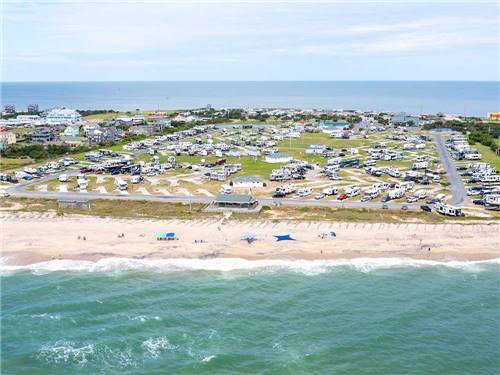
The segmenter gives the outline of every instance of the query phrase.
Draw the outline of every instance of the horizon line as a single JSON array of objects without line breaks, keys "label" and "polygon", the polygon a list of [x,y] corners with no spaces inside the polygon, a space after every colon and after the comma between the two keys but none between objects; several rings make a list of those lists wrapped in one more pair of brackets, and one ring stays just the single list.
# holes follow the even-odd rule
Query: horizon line
[{"label": "horizon line", "polygon": [[452,80],[417,80],[405,79],[401,80],[367,79],[365,80],[44,80],[30,81],[28,80],[24,81],[6,80],[0,81],[0,85],[6,83],[135,83],[133,82],[142,83],[150,82],[153,83],[165,82],[194,83],[221,83],[219,82],[228,83],[242,83],[246,82],[251,83],[282,82],[309,82],[313,83],[330,82],[473,82],[496,83],[500,83],[500,79],[494,80],[466,80],[462,79]]}]

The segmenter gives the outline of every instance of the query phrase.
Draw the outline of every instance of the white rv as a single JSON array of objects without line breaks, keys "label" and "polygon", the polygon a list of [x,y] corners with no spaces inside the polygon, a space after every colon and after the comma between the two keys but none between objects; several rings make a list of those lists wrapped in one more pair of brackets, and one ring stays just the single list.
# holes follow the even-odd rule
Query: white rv
[{"label": "white rv", "polygon": [[453,206],[445,204],[440,203],[436,203],[435,206],[435,211],[443,215],[456,217],[459,216],[464,216],[460,208]]},{"label": "white rv", "polygon": [[492,210],[500,210],[500,194],[496,193],[491,194],[485,195],[484,199],[485,205],[486,208]]},{"label": "white rv", "polygon": [[361,189],[358,187],[347,187],[345,190],[345,194],[350,198],[351,198],[360,194]]},{"label": "white rv", "polygon": [[86,190],[88,186],[88,180],[85,178],[79,177],[77,180],[77,184],[79,189],[82,190]]},{"label": "white rv", "polygon": [[396,199],[400,198],[404,196],[406,191],[405,188],[401,187],[397,187],[397,188],[390,190],[389,190],[387,195],[389,199]]},{"label": "white rv", "polygon": [[310,188],[301,188],[297,191],[297,195],[301,197],[304,197],[310,195],[312,193],[312,189]]},{"label": "white rv", "polygon": [[338,194],[338,188],[332,187],[327,187],[322,190],[322,193],[326,195],[334,195]]},{"label": "white rv", "polygon": [[413,164],[412,169],[427,169],[428,167],[428,162],[426,161],[422,161],[424,162],[418,162]]},{"label": "white rv", "polygon": [[121,191],[126,191],[128,187],[128,183],[120,178],[116,178],[118,179],[115,179],[115,186]]},{"label": "white rv", "polygon": [[70,180],[67,174],[61,174],[58,179],[60,183],[61,182],[69,182]]}]

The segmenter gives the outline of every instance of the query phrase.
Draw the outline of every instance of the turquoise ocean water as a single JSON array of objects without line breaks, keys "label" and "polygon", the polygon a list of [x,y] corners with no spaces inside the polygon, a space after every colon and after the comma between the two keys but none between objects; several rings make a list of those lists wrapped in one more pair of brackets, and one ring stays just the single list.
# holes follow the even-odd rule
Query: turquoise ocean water
[{"label": "turquoise ocean water", "polygon": [[383,81],[277,82],[267,82],[48,82],[0,83],[0,105],[13,104],[19,110],[26,110],[26,106],[33,103],[39,104],[40,109],[62,106],[79,109],[104,109],[127,110],[198,108],[210,104],[215,107],[281,107],[391,111],[397,112],[404,111],[415,114],[440,112],[484,116],[488,113],[500,110],[500,82],[489,82],[433,81],[423,82],[401,81]]},{"label": "turquoise ocean water", "polygon": [[397,260],[361,260],[353,262],[291,261],[251,263],[227,260],[168,262],[121,260],[116,259],[90,263],[53,262],[13,271],[4,266],[2,273],[1,330],[2,374],[152,374],[195,373],[218,374],[250,373],[269,374],[498,374],[500,370],[500,327],[499,262],[443,264]]}]

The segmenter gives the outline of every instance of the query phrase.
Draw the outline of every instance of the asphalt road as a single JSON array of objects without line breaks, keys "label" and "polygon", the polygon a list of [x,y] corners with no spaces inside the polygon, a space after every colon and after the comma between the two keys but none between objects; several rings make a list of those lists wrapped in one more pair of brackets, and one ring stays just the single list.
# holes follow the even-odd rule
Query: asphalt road
[{"label": "asphalt road", "polygon": [[462,180],[455,166],[440,134],[436,134],[435,138],[441,160],[446,171],[448,180],[450,184],[450,189],[452,193],[452,199],[450,203],[453,205],[458,206],[468,203],[468,200],[466,190]]}]

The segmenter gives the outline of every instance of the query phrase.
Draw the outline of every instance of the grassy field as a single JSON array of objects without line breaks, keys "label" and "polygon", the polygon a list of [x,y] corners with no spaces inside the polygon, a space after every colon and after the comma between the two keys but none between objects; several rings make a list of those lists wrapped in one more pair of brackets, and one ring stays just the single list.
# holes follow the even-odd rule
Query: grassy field
[{"label": "grassy field", "polygon": [[34,160],[30,158],[10,158],[0,157],[0,171],[7,171],[23,167],[31,164],[35,161]]},{"label": "grassy field", "polygon": [[478,143],[477,143],[472,147],[474,147],[481,153],[482,157],[482,162],[486,162],[489,163],[494,166],[497,170],[498,171],[500,171],[500,156],[497,155],[488,147]]}]

